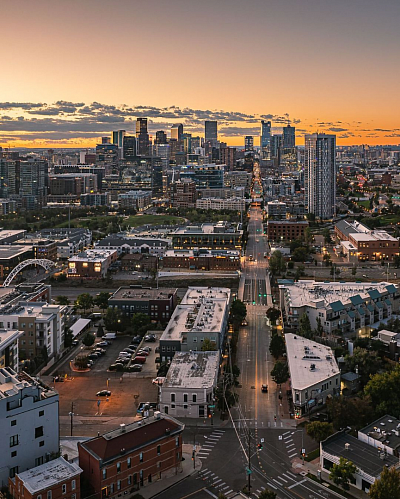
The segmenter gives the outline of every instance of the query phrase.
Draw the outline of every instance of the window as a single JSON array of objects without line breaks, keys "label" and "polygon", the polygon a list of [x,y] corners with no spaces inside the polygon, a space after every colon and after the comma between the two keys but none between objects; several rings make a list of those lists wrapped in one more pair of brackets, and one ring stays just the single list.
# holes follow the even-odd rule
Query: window
[{"label": "window", "polygon": [[39,417],[40,417],[44,416],[44,410],[40,410],[42,411],[39,411]]},{"label": "window", "polygon": [[132,477],[130,474],[128,477],[128,482],[127,480],[128,485],[131,485],[132,483]]},{"label": "window", "polygon": [[192,394],[192,399],[193,403],[196,403],[197,401],[197,395],[196,394]]},{"label": "window", "polygon": [[71,495],[71,499],[76,499],[76,494],[75,493]]},{"label": "window", "polygon": [[47,492],[47,499],[52,499],[52,491],[50,490],[48,491]]},{"label": "window", "polygon": [[17,455],[17,451],[13,451],[12,453],[11,451],[11,457],[16,457]]},{"label": "window", "polygon": [[111,494],[114,493],[114,483],[110,484],[110,492]]},{"label": "window", "polygon": [[35,461],[35,466],[39,466],[43,464],[44,463],[44,459],[42,455],[41,457],[36,458]]},{"label": "window", "polygon": [[188,407],[188,405],[187,404],[183,404],[183,409],[187,409]]},{"label": "window", "polygon": [[74,490],[75,490],[76,486],[76,480],[72,480],[71,485],[71,489]]},{"label": "window", "polygon": [[187,403],[188,401],[188,394],[184,394],[184,402]]},{"label": "window", "polygon": [[171,409],[175,409],[175,404],[171,404]]},{"label": "window", "polygon": [[66,488],[67,490],[66,484],[62,484],[62,494],[66,494]]},{"label": "window", "polygon": [[160,455],[161,453],[161,447],[159,444],[157,447],[157,455]]},{"label": "window", "polygon": [[117,490],[121,490],[121,480],[118,480],[117,483]]},{"label": "window", "polygon": [[142,451],[139,455],[139,461],[142,462],[143,462],[143,455]]},{"label": "window", "polygon": [[171,402],[175,402],[175,395],[173,392],[171,395]]},{"label": "window", "polygon": [[130,469],[131,467],[131,458],[128,458],[127,461],[127,468]]},{"label": "window", "polygon": [[118,461],[116,466],[117,468],[117,473],[120,473],[121,471],[121,463],[119,462]]},{"label": "window", "polygon": [[43,495],[39,494],[36,499],[42,499],[42,496]]},{"label": "window", "polygon": [[19,444],[19,439],[18,435],[14,435],[10,437],[10,447],[11,447],[15,446]]},{"label": "window", "polygon": [[10,468],[10,478],[14,478],[15,476],[18,472],[18,466],[14,466],[16,467]]},{"label": "window", "polygon": [[104,468],[102,471],[102,478],[105,479],[107,478],[107,469]]},{"label": "window", "polygon": [[36,427],[35,430],[35,438],[38,438],[43,436],[43,426],[39,426],[41,427]]},{"label": "window", "polygon": [[11,420],[11,426],[16,426],[17,422],[16,420]]},{"label": "window", "polygon": [[180,446],[179,445],[179,437],[176,437],[176,447]]},{"label": "window", "polygon": [[44,445],[44,441],[40,441],[39,443],[39,447],[43,447]]},{"label": "window", "polygon": [[133,484],[136,485],[137,485],[137,476],[136,472],[133,476]]}]

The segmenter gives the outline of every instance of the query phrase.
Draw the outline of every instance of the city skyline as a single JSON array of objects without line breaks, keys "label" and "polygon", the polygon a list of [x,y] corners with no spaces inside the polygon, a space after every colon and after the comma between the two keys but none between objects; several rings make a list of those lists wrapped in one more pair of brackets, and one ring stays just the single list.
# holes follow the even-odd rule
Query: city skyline
[{"label": "city skyline", "polygon": [[400,5],[394,0],[384,0],[378,4],[368,0],[344,1],[309,0],[299,3],[294,0],[272,1],[250,0],[244,4],[237,0],[193,1],[173,0],[167,3],[157,0],[150,0],[145,7],[136,0],[122,0],[112,5],[102,0],[66,0],[62,2],[17,0],[3,7],[4,39],[12,40],[4,54],[3,67],[7,68],[0,77],[0,145],[36,147],[93,147],[101,136],[117,129],[135,132],[133,125],[137,117],[149,117],[149,132],[154,136],[158,129],[168,130],[174,124],[182,122],[188,133],[204,134],[204,120],[218,120],[219,139],[231,145],[241,145],[245,135],[259,136],[261,119],[271,120],[274,127],[284,126],[288,121],[296,127],[297,143],[304,144],[304,134],[318,132],[337,133],[338,145],[365,144],[398,144],[400,140],[400,123],[394,109],[398,108],[397,76],[400,71],[394,63],[397,57],[399,41],[395,35],[400,14]]}]

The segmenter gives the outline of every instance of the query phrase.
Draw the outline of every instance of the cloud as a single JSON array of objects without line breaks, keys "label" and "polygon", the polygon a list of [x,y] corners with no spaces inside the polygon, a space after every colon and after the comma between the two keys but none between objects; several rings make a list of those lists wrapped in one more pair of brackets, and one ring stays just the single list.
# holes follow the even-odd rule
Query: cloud
[{"label": "cloud", "polygon": [[39,103],[27,103],[7,102],[0,102],[0,109],[10,110],[15,109],[22,109],[29,110],[35,108],[40,108],[46,105],[47,104]]},{"label": "cloud", "polygon": [[345,132],[349,130],[347,128],[335,127],[331,127],[327,129],[332,132]]}]

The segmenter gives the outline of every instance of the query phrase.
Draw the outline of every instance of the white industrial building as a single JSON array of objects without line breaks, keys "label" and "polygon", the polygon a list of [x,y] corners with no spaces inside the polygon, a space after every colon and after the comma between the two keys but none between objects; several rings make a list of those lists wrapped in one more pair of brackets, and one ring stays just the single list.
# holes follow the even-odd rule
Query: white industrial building
[{"label": "white industrial building", "polygon": [[206,352],[194,351],[188,352],[177,352],[172,361],[166,378],[160,390],[160,407],[162,411],[173,416],[180,417],[202,418],[212,414],[214,402],[214,389],[216,385],[218,377],[220,355],[218,351],[208,351]]},{"label": "white industrial building", "polygon": [[326,399],[340,394],[340,372],[331,348],[300,336],[291,333],[285,335],[287,356],[290,375],[293,404],[296,418],[307,414],[315,408],[326,403]]},{"label": "white industrial building", "polygon": [[56,392],[38,382],[23,372],[18,374],[10,368],[0,368],[0,440],[1,444],[0,463],[0,486],[8,486],[8,479],[16,474],[37,466],[54,458],[59,450],[59,398]]}]

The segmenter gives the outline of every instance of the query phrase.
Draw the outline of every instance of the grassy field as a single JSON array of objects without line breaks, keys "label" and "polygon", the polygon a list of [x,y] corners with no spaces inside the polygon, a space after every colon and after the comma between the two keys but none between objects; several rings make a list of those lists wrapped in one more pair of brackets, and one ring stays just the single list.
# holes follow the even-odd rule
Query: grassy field
[{"label": "grassy field", "polygon": [[400,222],[400,215],[392,214],[388,214],[380,217],[379,216],[380,222],[380,224],[383,225],[396,224]]},{"label": "grassy field", "polygon": [[184,219],[180,217],[168,215],[153,215],[146,214],[142,215],[130,215],[126,221],[131,227],[136,227],[144,225],[171,225],[182,224],[184,223]]},{"label": "grassy field", "polygon": [[357,201],[356,203],[360,206],[368,210],[370,205],[370,204],[369,200],[366,200],[362,201]]}]

